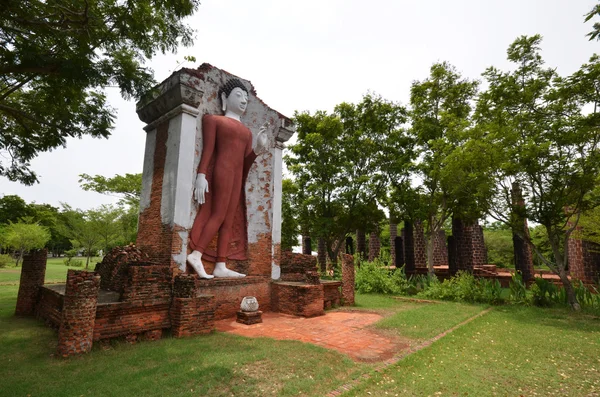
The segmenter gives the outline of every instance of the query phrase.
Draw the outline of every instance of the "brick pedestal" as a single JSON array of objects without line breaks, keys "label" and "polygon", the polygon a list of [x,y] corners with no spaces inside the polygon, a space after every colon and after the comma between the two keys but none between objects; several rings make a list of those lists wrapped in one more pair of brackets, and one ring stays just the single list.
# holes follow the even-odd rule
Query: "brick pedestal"
[{"label": "brick pedestal", "polygon": [[324,294],[322,285],[310,285],[302,283],[292,282],[274,282],[272,285],[272,303],[273,311],[299,316],[308,317],[320,316],[324,314]]},{"label": "brick pedestal", "polygon": [[280,281],[305,281],[307,272],[317,271],[317,260],[314,256],[289,252],[283,252],[281,258],[281,272]]},{"label": "brick pedestal", "polygon": [[90,352],[92,345],[96,313],[100,283],[100,277],[96,273],[83,271],[68,270],[67,277],[62,315],[58,336],[57,355],[64,357]]},{"label": "brick pedestal", "polygon": [[30,316],[34,314],[35,307],[39,297],[40,291],[40,287],[44,284],[47,256],[47,249],[40,249],[32,252],[24,256],[22,264],[21,274],[15,314],[25,316]]},{"label": "brick pedestal", "polygon": [[343,305],[347,306],[351,306],[355,304],[355,278],[354,259],[352,255],[343,254],[342,257],[342,297]]},{"label": "brick pedestal", "polygon": [[239,310],[237,314],[236,322],[241,323],[247,325],[251,325],[255,324],[262,323],[262,311],[250,312],[246,312]]}]

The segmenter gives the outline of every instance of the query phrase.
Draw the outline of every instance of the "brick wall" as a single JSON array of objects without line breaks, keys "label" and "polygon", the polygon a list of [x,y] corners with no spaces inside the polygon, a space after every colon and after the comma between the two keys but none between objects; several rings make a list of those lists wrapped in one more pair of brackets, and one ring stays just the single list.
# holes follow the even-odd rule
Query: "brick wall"
[{"label": "brick wall", "polygon": [[345,306],[351,306],[355,304],[355,278],[354,259],[352,255],[342,254],[342,301]]},{"label": "brick wall", "polygon": [[427,257],[426,242],[423,229],[423,225],[422,221],[418,220],[414,222],[414,251],[415,269],[420,269],[427,268]]},{"label": "brick wall", "polygon": [[53,328],[59,328],[62,317],[62,311],[64,296],[64,290],[62,293],[54,289],[57,286],[42,286],[40,289],[40,297],[39,302],[36,308],[36,317],[44,321],[45,323]]},{"label": "brick wall", "polygon": [[143,301],[148,303],[162,301],[169,301],[171,298],[171,272],[169,267],[165,265],[153,265],[138,263],[131,263],[127,269],[127,283],[123,288],[123,292],[121,296],[121,301],[129,302],[134,301]]},{"label": "brick wall", "polygon": [[278,312],[299,316],[308,317],[312,317],[324,314],[324,294],[322,284],[314,285],[292,282],[274,282],[272,285],[272,310]]},{"label": "brick wall", "polygon": [[600,245],[580,239],[570,238],[568,242],[568,264],[570,273],[573,278],[580,280],[586,283],[596,283],[600,278]]},{"label": "brick wall", "polygon": [[171,326],[169,315],[170,303],[170,299],[162,302],[145,302],[141,301],[133,302],[121,302],[101,304],[97,306],[93,337],[94,341],[132,335],[142,334],[149,331],[165,329]]},{"label": "brick wall", "polygon": [[324,309],[329,309],[335,307],[340,306],[341,302],[341,298],[340,289],[342,285],[342,281],[332,281],[322,281],[321,283],[323,287],[323,303]]},{"label": "brick wall", "polygon": [[33,251],[24,256],[22,264],[21,274],[15,313],[17,315],[29,316],[34,314],[35,308],[39,298],[40,288],[44,283],[47,257],[47,249],[43,249]]},{"label": "brick wall", "polygon": [[93,272],[79,271],[68,269],[62,316],[58,336],[57,354],[63,357],[90,352],[92,345],[100,280],[100,276]]},{"label": "brick wall", "polygon": [[448,265],[448,249],[446,243],[446,234],[444,230],[439,230],[434,237],[434,246],[433,261],[434,266]]},{"label": "brick wall", "polygon": [[134,245],[122,247],[116,247],[106,254],[101,262],[96,265],[95,270],[101,277],[101,289],[115,291],[121,293],[123,290],[128,280],[128,271],[130,263],[148,263],[149,259],[148,255]]},{"label": "brick wall", "polygon": [[199,296],[185,298],[181,297],[175,297],[172,302],[171,313],[172,333],[175,338],[209,333],[214,329],[215,309],[215,297],[212,295],[197,295]]},{"label": "brick wall", "polygon": [[281,274],[280,281],[305,281],[305,276],[308,271],[317,271],[317,260],[314,256],[310,255],[299,254],[288,252],[283,252],[281,259]]},{"label": "brick wall", "polygon": [[380,247],[381,245],[378,231],[376,230],[377,231],[373,231],[370,233],[369,242],[369,261],[373,261],[375,258],[379,258],[380,252]]}]

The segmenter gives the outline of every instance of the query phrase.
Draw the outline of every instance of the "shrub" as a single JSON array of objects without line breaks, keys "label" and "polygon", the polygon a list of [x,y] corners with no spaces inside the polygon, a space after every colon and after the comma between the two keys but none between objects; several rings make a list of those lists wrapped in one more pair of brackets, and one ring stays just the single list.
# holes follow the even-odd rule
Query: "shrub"
[{"label": "shrub", "polygon": [[528,303],[527,298],[527,289],[525,284],[520,273],[516,272],[512,274],[512,279],[509,284],[510,296],[510,300],[516,303],[521,303],[523,304]]},{"label": "shrub", "polygon": [[65,266],[76,267],[83,267],[83,261],[79,259],[74,259],[71,257],[66,258],[63,262]]},{"label": "shrub", "polygon": [[377,259],[371,262],[367,261],[362,262],[356,272],[355,281],[356,290],[361,293],[375,293],[394,294],[401,293],[403,289],[397,284],[399,283],[398,276],[394,276],[394,273],[401,273],[400,271],[392,272],[382,262]]},{"label": "shrub", "polygon": [[11,256],[6,254],[2,255],[0,255],[0,268],[4,268],[8,266],[13,264],[14,262]]},{"label": "shrub", "polygon": [[545,279],[541,278],[535,278],[535,283],[531,287],[532,296],[532,300],[534,305],[543,307],[547,306],[551,306],[553,302],[559,302],[558,287],[551,282]]},{"label": "shrub", "polygon": [[475,278],[471,273],[465,272],[458,272],[456,275],[441,282],[436,278],[430,278],[428,283],[424,289],[418,295],[424,298],[446,300],[474,303],[478,303],[499,304],[503,302],[501,295],[502,288],[498,280],[490,280]]}]

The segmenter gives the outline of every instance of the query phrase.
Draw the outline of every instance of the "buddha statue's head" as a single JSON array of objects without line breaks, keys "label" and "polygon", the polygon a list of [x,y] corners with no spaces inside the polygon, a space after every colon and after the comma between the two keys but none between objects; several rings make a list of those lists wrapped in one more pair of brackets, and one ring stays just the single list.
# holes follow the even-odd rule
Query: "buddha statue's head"
[{"label": "buddha statue's head", "polygon": [[226,115],[230,112],[239,117],[245,112],[248,102],[248,90],[239,79],[234,78],[227,81],[224,86],[221,87],[219,91],[219,96],[222,102],[222,109]]}]

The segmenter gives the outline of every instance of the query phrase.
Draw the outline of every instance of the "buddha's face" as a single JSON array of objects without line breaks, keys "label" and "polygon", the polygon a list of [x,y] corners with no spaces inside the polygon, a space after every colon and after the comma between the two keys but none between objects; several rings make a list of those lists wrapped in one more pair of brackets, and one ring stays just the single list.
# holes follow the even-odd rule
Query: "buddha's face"
[{"label": "buddha's face", "polygon": [[237,114],[241,116],[245,111],[247,107],[248,101],[248,95],[245,91],[238,87],[237,87],[232,90],[228,96],[225,101],[227,110]]}]

